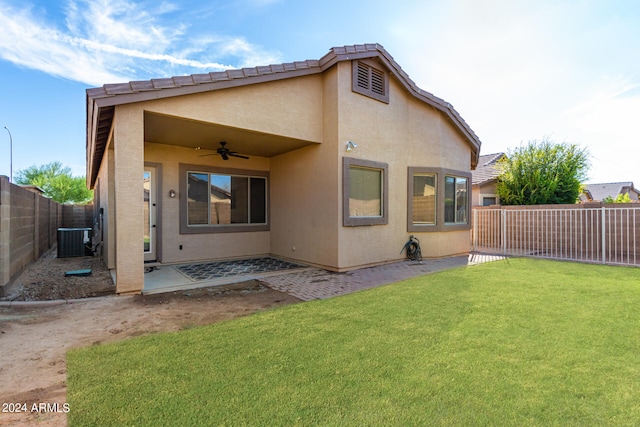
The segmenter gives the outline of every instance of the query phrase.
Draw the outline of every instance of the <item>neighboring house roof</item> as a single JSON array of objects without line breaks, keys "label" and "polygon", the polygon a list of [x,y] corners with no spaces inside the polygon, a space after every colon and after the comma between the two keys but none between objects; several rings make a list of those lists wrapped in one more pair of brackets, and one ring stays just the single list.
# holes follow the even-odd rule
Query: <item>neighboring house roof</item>
[{"label": "neighboring house roof", "polygon": [[487,155],[480,155],[476,169],[472,171],[472,185],[483,185],[495,181],[499,174],[499,170],[496,163],[506,155],[501,152]]},{"label": "neighboring house roof", "polygon": [[341,61],[350,61],[355,59],[378,58],[407,90],[413,96],[440,111],[447,117],[466,139],[472,149],[471,164],[472,169],[476,168],[481,142],[477,136],[451,104],[418,87],[401,68],[384,48],[378,44],[364,44],[333,48],[320,59],[207,73],[114,84],[105,84],[104,86],[87,90],[87,174],[92,186],[95,181],[111,128],[115,106],[125,104],[197,93],[321,73]]},{"label": "neighboring house roof", "polygon": [[28,185],[21,185],[19,186],[27,190],[34,192],[38,194],[44,194],[44,190],[41,188],[37,186],[33,185]]},{"label": "neighboring house roof", "polygon": [[[640,195],[640,192],[634,188],[633,182],[602,183],[586,184],[583,194],[585,194],[588,201],[601,201],[609,197],[615,200],[618,195],[633,192]],[[585,198],[581,197],[584,201]]]}]

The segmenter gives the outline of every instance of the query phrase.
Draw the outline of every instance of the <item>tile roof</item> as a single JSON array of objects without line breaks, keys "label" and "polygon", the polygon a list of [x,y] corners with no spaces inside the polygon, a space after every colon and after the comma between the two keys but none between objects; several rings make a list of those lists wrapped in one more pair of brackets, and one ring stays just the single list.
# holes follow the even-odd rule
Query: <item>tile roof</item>
[{"label": "tile roof", "polygon": [[614,199],[623,192],[623,189],[628,188],[633,191],[635,191],[635,189],[632,182],[601,183],[586,184],[585,189],[585,193],[589,194],[592,201],[601,201],[609,197]]},{"label": "tile roof", "polygon": [[106,144],[113,117],[115,106],[130,103],[210,91],[227,88],[320,73],[339,62],[368,58],[378,58],[396,77],[399,82],[415,97],[442,112],[462,134],[472,147],[472,169],[476,167],[481,144],[478,137],[451,104],[416,86],[416,85],[382,46],[378,44],[362,44],[330,48],[329,52],[318,60],[311,60],[206,73],[113,84],[106,84],[100,87],[87,89],[87,176],[93,186]]},{"label": "tile roof", "polygon": [[499,170],[497,167],[497,162],[506,154],[501,152],[487,155],[481,155],[478,160],[478,164],[475,170],[472,171],[472,185],[482,185],[491,182],[496,179],[499,174]]},{"label": "tile roof", "polygon": [[[127,99],[116,99],[120,95],[142,94],[146,92],[156,92],[168,89],[175,89],[193,87],[192,93],[213,90],[211,84],[255,77],[282,74],[296,71],[320,69],[318,61],[315,61],[304,61],[291,63],[213,72],[205,74],[194,74],[186,76],[179,76],[141,81],[132,81],[124,83],[106,84],[100,87],[87,89],[87,97],[94,100],[113,98],[112,102],[101,103],[101,105],[115,105],[145,100],[145,96]],[[167,93],[166,96],[174,96],[174,93]],[[242,82],[249,84],[250,82]]]}]

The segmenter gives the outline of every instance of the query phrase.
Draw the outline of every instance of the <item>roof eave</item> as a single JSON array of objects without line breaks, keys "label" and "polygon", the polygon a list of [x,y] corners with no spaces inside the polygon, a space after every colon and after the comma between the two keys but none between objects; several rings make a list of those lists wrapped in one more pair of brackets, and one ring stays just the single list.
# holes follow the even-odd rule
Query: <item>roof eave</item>
[{"label": "roof eave", "polygon": [[[91,189],[95,184],[97,173],[107,140],[98,141],[97,138],[108,138],[108,131],[105,135],[104,129],[112,124],[114,106],[206,92],[321,73],[339,62],[377,57],[392,73],[408,92],[418,99],[442,112],[467,141],[471,149],[470,167],[473,171],[477,166],[480,154],[481,141],[453,107],[452,105],[428,92],[418,88],[386,50],[380,44],[365,44],[333,48],[319,60],[306,61],[204,74],[111,85],[87,89],[87,179]],[[102,126],[102,133],[97,129]]]},{"label": "roof eave", "polygon": [[247,77],[243,79],[222,80],[203,83],[165,88],[140,91],[131,91],[126,93],[114,94],[110,94],[103,91],[95,91],[90,97],[96,104],[99,107],[113,106],[147,101],[201,93],[247,85],[262,83],[290,78],[316,74],[322,72],[321,67],[317,67],[274,74],[269,74],[252,77]]}]

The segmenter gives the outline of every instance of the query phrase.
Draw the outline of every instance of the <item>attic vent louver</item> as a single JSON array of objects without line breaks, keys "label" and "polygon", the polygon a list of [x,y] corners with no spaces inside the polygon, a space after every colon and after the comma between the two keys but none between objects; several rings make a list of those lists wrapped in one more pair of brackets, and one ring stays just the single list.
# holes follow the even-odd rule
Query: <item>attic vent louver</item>
[{"label": "attic vent louver", "polygon": [[371,90],[375,93],[384,96],[385,94],[384,78],[384,74],[377,70],[371,68]]},{"label": "attic vent louver", "polygon": [[388,84],[387,73],[384,72],[362,61],[354,61],[353,66],[353,80],[352,89],[353,91],[378,100],[387,103],[389,102],[388,91]]}]

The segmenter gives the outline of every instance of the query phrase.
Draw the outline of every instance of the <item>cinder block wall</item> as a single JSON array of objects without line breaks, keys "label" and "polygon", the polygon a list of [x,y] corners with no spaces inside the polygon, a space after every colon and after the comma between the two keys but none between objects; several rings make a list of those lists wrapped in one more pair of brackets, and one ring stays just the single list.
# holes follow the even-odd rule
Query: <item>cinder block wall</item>
[{"label": "cinder block wall", "polygon": [[70,205],[67,204],[63,205],[59,205],[59,209],[61,209],[61,217],[59,227],[64,228],[89,228],[93,227],[93,221],[94,209],[93,204],[83,205]]},{"label": "cinder block wall", "polygon": [[27,190],[17,185],[11,184],[7,176],[0,176],[0,297],[5,295],[7,286],[22,273],[29,263],[36,260],[57,243],[57,231],[58,227],[79,228],[92,227],[93,205],[61,205],[32,191]]},{"label": "cinder block wall", "polygon": [[0,176],[0,296],[4,295],[4,286],[9,282],[11,277],[10,260],[10,219],[10,187],[8,179],[6,176]]},{"label": "cinder block wall", "polygon": [[36,259],[37,247],[34,242],[37,238],[35,225],[36,223],[36,201],[39,196],[35,193],[15,185],[9,184],[10,201],[9,212],[10,221],[8,233],[9,237],[10,259],[10,279],[12,280],[23,271],[26,266],[34,259]]}]

